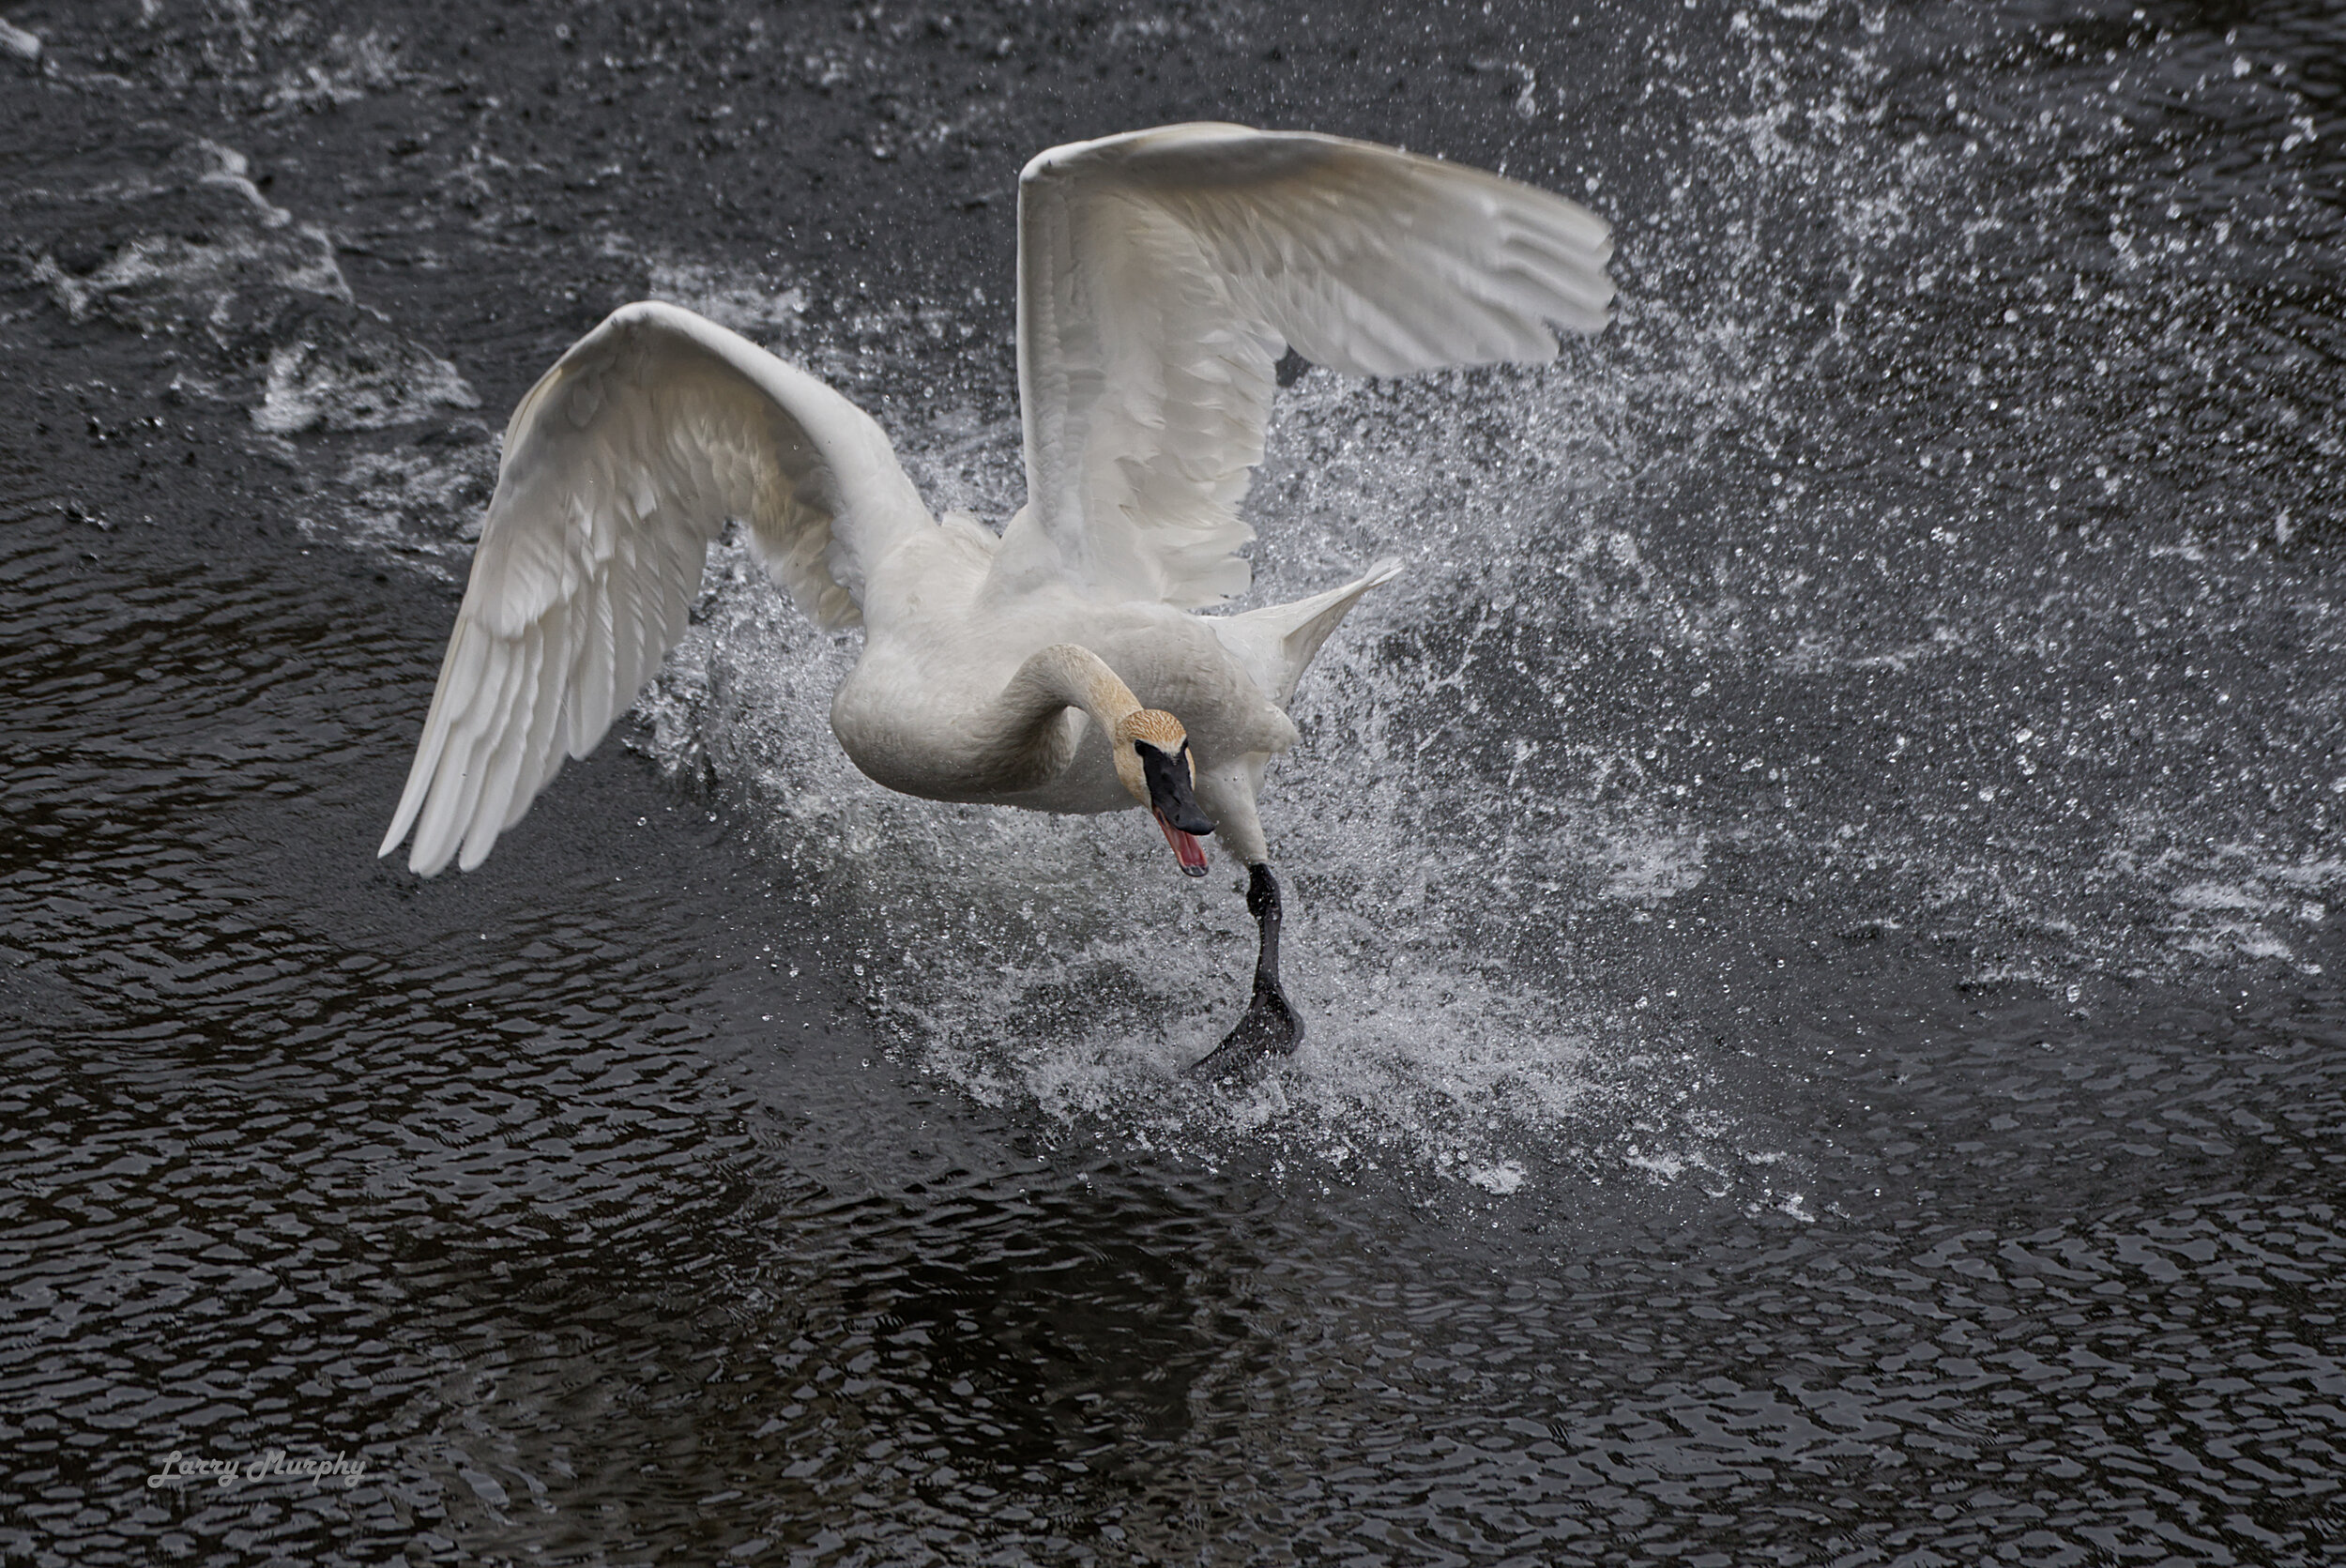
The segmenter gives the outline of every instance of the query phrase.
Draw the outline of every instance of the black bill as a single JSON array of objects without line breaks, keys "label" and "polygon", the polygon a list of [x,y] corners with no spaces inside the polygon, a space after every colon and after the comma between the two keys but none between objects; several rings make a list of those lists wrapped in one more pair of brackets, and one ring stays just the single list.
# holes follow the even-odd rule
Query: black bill
[{"label": "black bill", "polygon": [[1198,835],[1211,834],[1214,827],[1196,802],[1193,791],[1187,741],[1171,756],[1146,742],[1135,742],[1150,797],[1151,811],[1186,875],[1202,876],[1209,867]]}]

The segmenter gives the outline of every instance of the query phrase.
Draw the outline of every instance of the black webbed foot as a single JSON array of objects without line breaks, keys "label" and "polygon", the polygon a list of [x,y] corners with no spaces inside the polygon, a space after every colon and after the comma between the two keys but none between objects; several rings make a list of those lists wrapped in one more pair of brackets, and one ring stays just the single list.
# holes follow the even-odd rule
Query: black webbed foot
[{"label": "black webbed foot", "polygon": [[1293,1054],[1304,1036],[1304,1026],[1285,995],[1278,977],[1278,941],[1281,914],[1278,883],[1266,863],[1252,863],[1246,901],[1258,924],[1260,946],[1251,998],[1245,1013],[1218,1047],[1187,1070],[1187,1076],[1208,1080],[1253,1080],[1275,1057]]},{"label": "black webbed foot", "polygon": [[1210,1081],[1251,1080],[1268,1067],[1273,1057],[1293,1054],[1303,1037],[1303,1026],[1275,982],[1267,984],[1258,978],[1247,1012],[1216,1049],[1186,1070],[1188,1076]]}]

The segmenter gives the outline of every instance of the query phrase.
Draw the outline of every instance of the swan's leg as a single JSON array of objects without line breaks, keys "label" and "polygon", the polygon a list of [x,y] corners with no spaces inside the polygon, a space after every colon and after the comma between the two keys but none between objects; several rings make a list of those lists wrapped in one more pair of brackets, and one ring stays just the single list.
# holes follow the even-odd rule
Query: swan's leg
[{"label": "swan's leg", "polygon": [[1247,1075],[1274,1055],[1293,1054],[1304,1035],[1303,1024],[1286,997],[1278,974],[1281,903],[1279,884],[1268,862],[1250,862],[1246,904],[1258,923],[1259,948],[1249,1006],[1238,1024],[1216,1049],[1189,1069],[1189,1075],[1215,1079]]}]

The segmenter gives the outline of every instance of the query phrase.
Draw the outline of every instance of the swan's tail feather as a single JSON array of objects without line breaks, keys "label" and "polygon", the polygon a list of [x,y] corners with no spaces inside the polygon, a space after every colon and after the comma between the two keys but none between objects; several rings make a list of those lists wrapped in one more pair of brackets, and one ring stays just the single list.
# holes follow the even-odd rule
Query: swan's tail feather
[{"label": "swan's tail feather", "polygon": [[1369,589],[1395,579],[1403,569],[1398,558],[1387,557],[1375,562],[1363,576],[1342,586],[1290,603],[1269,606],[1237,616],[1207,618],[1222,641],[1274,702],[1285,708],[1302,676],[1337,625]]}]

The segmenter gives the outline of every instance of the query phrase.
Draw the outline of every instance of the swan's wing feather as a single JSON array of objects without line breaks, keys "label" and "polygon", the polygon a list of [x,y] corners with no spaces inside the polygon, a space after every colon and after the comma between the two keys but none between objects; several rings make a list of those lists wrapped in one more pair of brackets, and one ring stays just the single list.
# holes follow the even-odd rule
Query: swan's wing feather
[{"label": "swan's wing feather", "polygon": [[1378,145],[1313,134],[1198,123],[1055,148],[1028,164],[1020,186],[1019,357],[1030,505],[1007,536],[998,573],[1015,587],[1058,577],[1101,598],[1158,600],[1193,607],[1244,589],[1249,566],[1232,553],[1252,536],[1236,510],[1258,461],[1282,345],[1348,374],[1392,375],[1458,364],[1549,361],[1558,350],[1549,323],[1593,333],[1609,321],[1608,225],[1574,203],[1499,176]]},{"label": "swan's wing feather", "polygon": [[569,756],[585,756],[647,684],[683,631],[708,546],[729,517],[746,522],[754,550],[780,587],[824,626],[854,625],[870,571],[928,516],[877,424],[823,384],[711,323],[668,305],[625,306],[565,354],[519,404],[508,428],[499,476],[409,779],[380,853],[389,853],[413,826],[412,870],[430,875],[453,858],[473,868]]},{"label": "swan's wing feather", "polygon": [[1390,557],[1375,562],[1363,576],[1335,588],[1293,602],[1266,606],[1241,614],[1207,617],[1205,622],[1260,688],[1282,710],[1287,706],[1302,677],[1335,628],[1367,592],[1401,575],[1401,562]]}]

